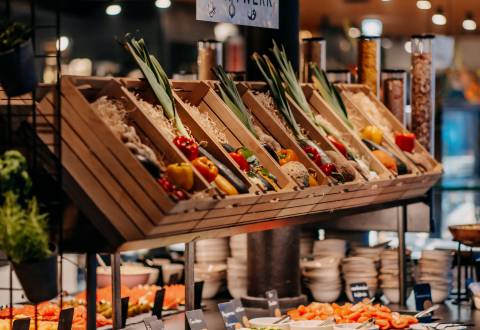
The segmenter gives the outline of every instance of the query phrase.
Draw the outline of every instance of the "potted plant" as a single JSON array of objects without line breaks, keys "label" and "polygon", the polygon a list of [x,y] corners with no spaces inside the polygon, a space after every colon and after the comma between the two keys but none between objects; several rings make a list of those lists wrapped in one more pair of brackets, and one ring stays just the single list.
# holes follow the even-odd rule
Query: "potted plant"
[{"label": "potted plant", "polygon": [[34,90],[37,84],[32,44],[31,39],[31,29],[25,25],[17,22],[5,23],[0,26],[0,83],[3,87],[7,95],[11,97],[16,96],[30,92]]},{"label": "potted plant", "polygon": [[47,228],[48,215],[41,213],[35,196],[31,196],[31,181],[27,171],[26,159],[17,151],[7,151],[0,159],[0,190],[2,194],[0,202],[0,247],[12,263],[15,271],[28,299],[33,303],[37,303],[54,298],[58,294],[57,273],[57,254],[54,245],[50,244]]}]

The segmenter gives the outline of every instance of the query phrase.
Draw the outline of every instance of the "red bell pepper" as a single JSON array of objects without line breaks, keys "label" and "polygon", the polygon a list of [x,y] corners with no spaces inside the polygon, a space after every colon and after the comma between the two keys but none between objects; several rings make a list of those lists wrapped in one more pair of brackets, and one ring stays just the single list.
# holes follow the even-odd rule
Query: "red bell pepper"
[{"label": "red bell pepper", "polygon": [[191,161],[199,157],[199,148],[197,143],[192,139],[185,136],[178,136],[174,138],[173,142],[181,151],[187,158],[187,159]]},{"label": "red bell pepper", "polygon": [[311,160],[318,166],[322,166],[322,159],[320,154],[319,154],[317,149],[311,146],[307,146],[303,147],[303,149],[304,151]]},{"label": "red bell pepper", "polygon": [[333,136],[329,135],[326,136],[333,145],[343,156],[347,158],[347,150],[344,144],[337,139]]},{"label": "red bell pepper", "polygon": [[233,160],[237,163],[241,170],[247,172],[250,170],[250,167],[247,161],[243,155],[239,153],[235,152],[230,152],[229,154]]},{"label": "red bell pepper", "polygon": [[202,157],[197,158],[192,161],[192,164],[208,182],[210,182],[214,181],[218,174],[218,169],[215,164],[206,157],[202,155]]},{"label": "red bell pepper", "polygon": [[328,176],[332,176],[336,170],[336,166],[333,164],[331,163],[321,164],[320,168],[324,174]]},{"label": "red bell pepper", "polygon": [[399,148],[403,151],[411,153],[414,150],[415,144],[416,135],[412,133],[403,133],[395,132],[395,142]]}]

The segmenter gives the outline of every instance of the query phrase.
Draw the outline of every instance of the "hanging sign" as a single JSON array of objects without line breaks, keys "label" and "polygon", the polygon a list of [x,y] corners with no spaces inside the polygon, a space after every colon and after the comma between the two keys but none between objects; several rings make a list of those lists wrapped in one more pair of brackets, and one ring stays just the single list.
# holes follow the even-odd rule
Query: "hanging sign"
[{"label": "hanging sign", "polygon": [[355,283],[351,283],[350,286],[351,291],[353,300],[356,303],[363,301],[363,299],[369,298],[369,289],[367,283],[363,282],[359,282]]},{"label": "hanging sign", "polygon": [[197,20],[232,23],[235,24],[261,27],[278,29],[279,25],[279,0],[196,0],[196,16]]},{"label": "hanging sign", "polygon": [[432,300],[431,287],[429,283],[420,283],[415,285],[413,289],[414,293],[416,309],[420,311],[423,310],[427,309],[433,305]]}]

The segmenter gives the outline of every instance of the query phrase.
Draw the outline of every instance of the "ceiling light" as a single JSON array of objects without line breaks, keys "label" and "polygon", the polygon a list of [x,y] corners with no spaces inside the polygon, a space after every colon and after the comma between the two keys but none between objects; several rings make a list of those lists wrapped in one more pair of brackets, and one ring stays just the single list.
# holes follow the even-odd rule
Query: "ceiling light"
[{"label": "ceiling light", "polygon": [[444,16],[443,11],[440,6],[437,10],[437,12],[432,16],[432,20],[433,24],[438,25],[444,25],[447,23],[447,19],[445,15]]},{"label": "ceiling light", "polygon": [[351,38],[356,38],[360,37],[361,33],[360,29],[359,29],[356,27],[350,27],[348,31],[348,36]]},{"label": "ceiling light", "polygon": [[217,23],[214,28],[214,31],[215,39],[221,42],[227,41],[226,40],[230,37],[232,37],[238,35],[239,33],[238,27],[236,25],[229,23]]},{"label": "ceiling light", "polygon": [[473,15],[471,12],[467,12],[466,16],[463,22],[462,21],[462,25],[465,30],[472,31],[476,30],[477,25],[474,19],[473,20]]},{"label": "ceiling light", "polygon": [[155,2],[155,6],[158,8],[165,9],[170,7],[171,5],[171,0],[156,0]]},{"label": "ceiling light", "polygon": [[69,44],[69,38],[65,36],[61,36],[56,42],[56,49],[62,51],[66,50],[68,48]]},{"label": "ceiling light", "polygon": [[412,45],[411,41],[407,41],[406,43],[405,41],[404,48],[407,53],[411,53],[412,51]]},{"label": "ceiling light", "polygon": [[423,10],[427,10],[431,9],[431,5],[430,1],[426,0],[418,0],[416,4],[417,8]]},{"label": "ceiling light", "polygon": [[369,18],[371,19],[364,19],[361,24],[362,34],[366,36],[379,36],[382,34],[383,26],[382,22],[378,19],[373,19]]},{"label": "ceiling light", "polygon": [[388,2],[392,0],[390,0],[382,0],[382,2]]},{"label": "ceiling light", "polygon": [[120,14],[122,10],[122,7],[118,4],[111,4],[107,6],[105,11],[107,15],[114,16]]}]

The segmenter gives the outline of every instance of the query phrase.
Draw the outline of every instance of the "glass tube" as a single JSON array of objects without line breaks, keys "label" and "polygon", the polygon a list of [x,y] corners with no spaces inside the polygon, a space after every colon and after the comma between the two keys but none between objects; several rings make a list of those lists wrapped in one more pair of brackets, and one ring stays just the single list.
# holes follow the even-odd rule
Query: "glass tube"
[{"label": "glass tube", "polygon": [[405,108],[406,106],[406,94],[407,74],[405,70],[383,70],[381,74],[383,101],[385,105],[396,117],[405,127],[406,124]]},{"label": "glass tube", "polygon": [[314,38],[308,38],[302,39],[301,46],[300,81],[305,83],[312,82],[310,66],[310,62],[316,63],[320,69],[325,71],[326,67],[326,41],[320,37]]},{"label": "glass tube", "polygon": [[413,35],[411,39],[411,45],[412,49],[411,58],[411,106],[412,110],[411,119],[412,130],[415,134],[419,142],[428,150],[433,153],[434,149],[434,139],[433,135],[434,129],[435,93],[435,74],[433,58],[433,53],[434,35]]},{"label": "glass tube", "polygon": [[329,81],[334,84],[337,83],[343,83],[350,84],[351,82],[351,77],[352,79],[351,72],[348,70],[328,70],[326,74]]},{"label": "glass tube", "polygon": [[380,37],[361,36],[359,40],[358,59],[358,69],[359,83],[367,85],[376,96],[379,97],[380,79],[380,44],[381,40]]},{"label": "glass tube", "polygon": [[218,65],[223,65],[223,47],[221,42],[214,40],[202,40],[198,42],[198,53],[197,57],[198,77],[199,80],[214,80],[215,77],[212,71],[212,68]]}]

